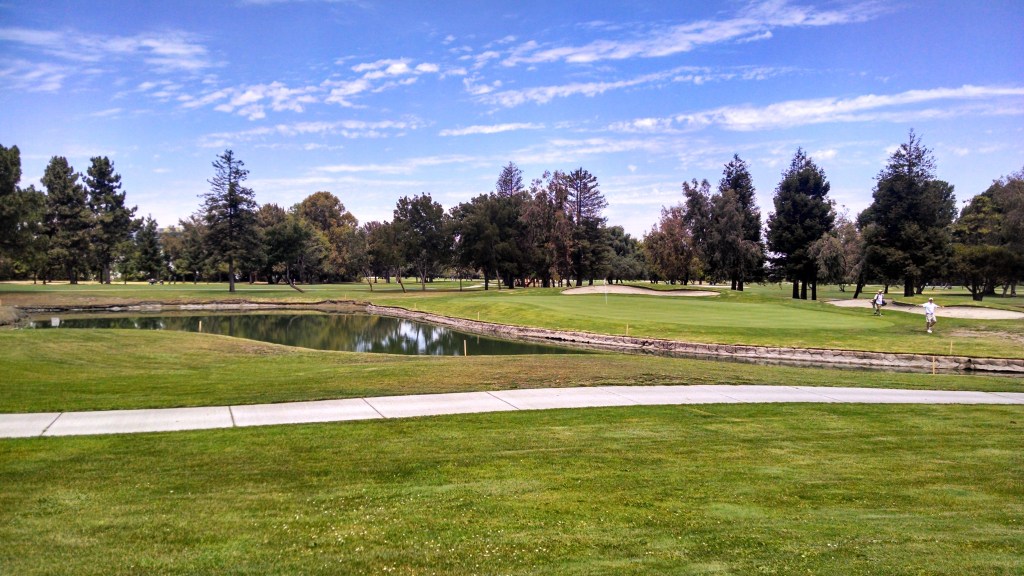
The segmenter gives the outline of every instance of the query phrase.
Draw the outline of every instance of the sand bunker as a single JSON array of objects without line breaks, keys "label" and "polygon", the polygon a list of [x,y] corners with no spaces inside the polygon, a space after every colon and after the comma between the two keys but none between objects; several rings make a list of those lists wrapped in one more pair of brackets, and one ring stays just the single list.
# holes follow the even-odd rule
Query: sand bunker
[{"label": "sand bunker", "polygon": [[[968,319],[985,319],[996,320],[1009,319],[1013,320],[1024,319],[1024,313],[1012,311],[976,307],[958,306],[944,307],[940,305],[936,316],[941,319],[942,317]],[[911,313],[923,315],[924,311],[921,306],[898,303],[887,299],[888,304],[884,310]],[[831,300],[826,303],[840,307],[871,308],[870,299],[850,299],[848,300]]]},{"label": "sand bunker", "polygon": [[711,296],[718,296],[717,292],[702,290],[656,290],[634,286],[612,285],[602,285],[598,286],[590,286],[574,288],[563,291],[562,294],[572,295],[585,294],[623,294],[657,296],[679,296],[688,297]]}]

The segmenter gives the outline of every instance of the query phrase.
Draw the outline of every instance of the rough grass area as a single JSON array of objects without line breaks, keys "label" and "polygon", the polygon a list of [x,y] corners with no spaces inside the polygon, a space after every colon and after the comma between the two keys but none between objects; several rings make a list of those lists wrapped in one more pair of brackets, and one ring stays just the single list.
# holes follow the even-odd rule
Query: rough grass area
[{"label": "rough grass area", "polygon": [[803,368],[615,354],[448,357],[424,357],[315,351],[205,334],[104,329],[77,329],[0,331],[0,412],[39,412],[246,404],[375,396],[527,388],[614,385],[745,384],[847,386],[1024,392],[1024,378]]},{"label": "rough grass area", "polygon": [[5,573],[24,575],[213,574],[828,574],[845,575],[912,574],[955,575],[1019,574],[1024,568],[1024,457],[1019,449],[1024,417],[1019,407],[804,405],[712,405],[535,412],[142,435],[0,441],[0,565]]}]

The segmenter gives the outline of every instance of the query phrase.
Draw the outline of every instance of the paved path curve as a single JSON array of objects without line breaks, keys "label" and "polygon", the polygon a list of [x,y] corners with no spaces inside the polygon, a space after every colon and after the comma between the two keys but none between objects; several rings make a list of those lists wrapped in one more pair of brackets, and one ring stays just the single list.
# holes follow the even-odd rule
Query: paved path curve
[{"label": "paved path curve", "polygon": [[861,403],[884,404],[985,404],[1024,405],[1024,393],[821,387],[699,385],[695,386],[618,386],[533,389],[382,397],[234,406],[24,414],[0,414],[0,438],[154,432],[288,424],[329,422],[523,410],[625,406],[738,403]]}]

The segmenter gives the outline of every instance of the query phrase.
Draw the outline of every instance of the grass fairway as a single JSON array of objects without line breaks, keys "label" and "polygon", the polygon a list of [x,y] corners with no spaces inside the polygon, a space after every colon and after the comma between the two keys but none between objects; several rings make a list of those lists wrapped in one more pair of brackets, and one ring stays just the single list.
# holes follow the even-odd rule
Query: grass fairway
[{"label": "grass fairway", "polygon": [[0,441],[0,565],[7,574],[579,574],[1020,574],[1024,567],[1024,459],[1019,448],[1024,422],[1019,407],[812,405],[721,405],[533,412],[162,434]]},{"label": "grass fairway", "polygon": [[246,404],[376,396],[528,388],[608,385],[753,384],[821,386],[844,386],[1024,392],[1024,378],[1009,377],[908,373],[767,366],[739,363],[614,354],[451,357],[424,357],[315,351],[205,334],[105,329],[0,331],[0,412],[42,412]]},{"label": "grass fairway", "polygon": [[[395,284],[380,284],[371,292],[365,284],[305,286],[302,294],[285,286],[241,285],[233,296],[220,284],[132,285],[0,284],[0,303],[7,305],[51,305],[124,304],[138,301],[177,303],[240,300],[289,303],[310,303],[330,300],[370,302],[451,316],[497,323],[696,342],[934,354],[1024,358],[1024,320],[968,320],[942,317],[936,334],[925,334],[922,316],[889,310],[884,317],[873,317],[868,309],[843,309],[817,301],[794,300],[777,285],[752,285],[742,293],[724,290],[716,297],[670,298],[616,294],[562,295],[559,289],[475,290],[459,291],[457,282],[436,282],[423,292],[411,284],[406,294]],[[934,294],[941,305],[972,303],[960,292],[944,290],[909,299],[914,304]],[[987,299],[983,305],[1024,311],[1024,297]],[[819,298],[849,298],[851,294],[822,288]]]},{"label": "grass fairway", "polygon": [[[864,574],[1024,574],[1024,456],[1021,451],[1023,414],[1019,406],[809,405],[675,406],[546,411],[153,434],[0,440],[0,574],[556,574]],[[726,384],[833,385],[1021,392],[1022,379],[778,367],[612,354],[499,357],[403,357],[305,350],[204,334],[112,330],[0,331],[0,413],[241,404],[396,394],[604,384]],[[943,353],[952,342],[959,354],[1021,356],[1022,322],[941,321],[941,338],[927,339],[916,316],[888,313],[884,318],[780,297],[768,287],[706,299],[611,296],[563,296],[552,290],[486,292],[366,290],[365,286],[310,287],[304,295],[284,287],[243,287],[234,300],[313,302],[330,299],[367,301],[489,321],[620,334],[644,335],[695,341],[762,343]],[[228,300],[224,286],[2,286],[1,304],[94,304]]]}]

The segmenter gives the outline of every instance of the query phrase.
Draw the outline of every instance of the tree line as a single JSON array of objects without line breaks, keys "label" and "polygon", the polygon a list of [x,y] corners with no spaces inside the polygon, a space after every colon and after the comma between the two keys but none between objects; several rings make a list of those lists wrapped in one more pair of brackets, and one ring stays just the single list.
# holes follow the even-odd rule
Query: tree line
[{"label": "tree line", "polygon": [[596,176],[584,169],[548,172],[528,183],[514,162],[501,169],[493,190],[446,210],[427,193],[398,199],[391,220],[360,223],[331,192],[318,191],[290,208],[256,202],[244,163],[229,149],[216,157],[208,190],[195,214],[161,230],[152,217],[135,218],[137,207],[127,207],[120,177],[108,157],[94,157],[84,175],[76,172],[64,157],[52,157],[41,180],[44,190],[21,187],[20,152],[16,146],[0,149],[0,278],[30,278],[36,281],[78,280],[227,281],[233,293],[236,281],[299,284],[354,281],[391,282],[414,276],[423,288],[436,277],[480,278],[488,290],[493,280],[507,288],[640,280],[675,283],[726,283],[738,291],[748,282],[791,282],[793,298],[815,299],[818,282],[854,286],[856,298],[868,282],[902,286],[906,297],[922,291],[928,284],[960,284],[980,300],[1000,288],[1013,294],[1024,273],[1024,170],[998,180],[958,211],[952,185],[936,178],[933,154],[912,131],[876,177],[872,204],[854,218],[836,211],[825,172],[799,147],[774,190],[773,207],[763,225],[748,164],[736,154],[725,166],[716,188],[706,180],[683,182],[680,203],[662,209],[660,220],[641,240],[633,237],[620,226],[609,226],[603,214],[607,204]]}]

